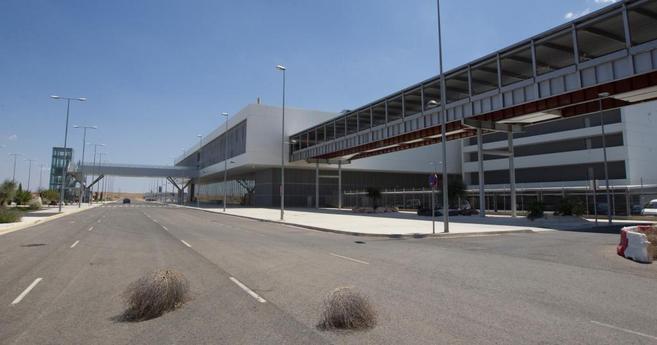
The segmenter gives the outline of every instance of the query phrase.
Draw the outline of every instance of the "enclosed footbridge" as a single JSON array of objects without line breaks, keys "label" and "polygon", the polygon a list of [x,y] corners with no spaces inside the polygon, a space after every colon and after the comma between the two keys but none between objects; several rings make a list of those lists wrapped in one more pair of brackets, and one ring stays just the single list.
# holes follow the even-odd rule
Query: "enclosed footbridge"
[{"label": "enclosed footbridge", "polygon": [[[657,0],[627,0],[622,1],[456,68],[445,73],[445,103],[447,140],[459,139],[493,131],[516,131],[525,126],[610,109],[657,98]],[[290,136],[290,161],[351,160],[439,143],[442,124],[439,107],[430,108],[430,101],[441,101],[441,77],[436,76],[323,123]]]},{"label": "enclosed footbridge", "polygon": [[[97,183],[107,176],[166,178],[178,191],[180,202],[182,200],[184,189],[188,187],[194,178],[198,178],[199,170],[195,167],[173,166],[143,165],[131,164],[112,164],[105,163],[97,165],[79,164],[73,170],[69,171],[69,175],[76,179],[80,183],[84,189],[89,189]],[[86,186],[84,176],[93,176],[92,182]]]}]

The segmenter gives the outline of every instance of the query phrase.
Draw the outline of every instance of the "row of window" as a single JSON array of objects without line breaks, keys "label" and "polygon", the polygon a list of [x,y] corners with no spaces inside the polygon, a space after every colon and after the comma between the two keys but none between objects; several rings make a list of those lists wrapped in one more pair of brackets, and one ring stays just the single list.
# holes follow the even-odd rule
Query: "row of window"
[{"label": "row of window", "polygon": [[[576,151],[602,148],[602,135],[586,138],[569,139],[544,143],[546,142],[526,145],[514,146],[514,157],[521,157],[538,155]],[[623,145],[623,133],[605,134],[605,143],[606,147],[615,147]],[[465,155],[465,162],[474,162],[478,161],[478,152],[470,152]],[[489,160],[500,159],[504,157],[490,155],[484,155],[484,161]]]},{"label": "row of window", "polygon": [[[638,45],[657,39],[657,1],[645,1],[628,6],[627,13],[619,8],[598,18],[577,25],[502,53],[490,58],[449,74],[445,78],[447,103],[458,101],[472,96],[482,94],[521,81],[606,55],[625,48],[629,45]],[[404,91],[378,103],[347,114],[329,122],[293,136],[291,143],[293,152],[298,150],[374,127],[388,123],[428,110],[428,103],[432,100],[440,101],[440,81],[438,77],[413,89]],[[627,14],[629,32],[626,36],[624,20]]]},{"label": "row of window", "polygon": [[201,152],[197,151],[180,162],[178,166],[184,166],[199,167],[203,168],[224,161],[224,157],[232,158],[246,152],[247,121],[245,120],[230,128],[227,133],[222,134],[208,143],[203,142]]},{"label": "row of window", "polygon": [[[598,163],[570,165],[526,168],[515,169],[516,183],[540,183],[570,181],[587,181],[593,179],[604,180],[604,167],[602,162]],[[486,185],[497,184],[509,184],[510,179],[508,169],[502,170],[493,170],[484,172],[484,180]],[[609,179],[626,179],[625,161],[610,161],[608,165]],[[478,183],[478,172],[469,173],[470,185]]]},{"label": "row of window", "polygon": [[[526,127],[523,132],[514,134],[514,139],[530,137],[579,129],[591,127],[601,126],[600,114],[589,114],[591,115],[580,116],[542,123]],[[622,121],[620,109],[614,109],[603,113],[603,120],[605,125],[620,123]],[[507,134],[498,132],[488,134],[483,136],[482,141],[485,144],[493,142],[507,141]],[[465,145],[477,145],[477,137],[471,137],[465,141]]]}]

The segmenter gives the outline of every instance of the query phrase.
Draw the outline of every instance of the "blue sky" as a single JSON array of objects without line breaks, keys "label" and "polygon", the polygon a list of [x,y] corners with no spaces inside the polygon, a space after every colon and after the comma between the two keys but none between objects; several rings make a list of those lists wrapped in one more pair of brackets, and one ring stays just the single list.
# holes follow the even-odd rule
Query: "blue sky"
[{"label": "blue sky", "polygon": [[[50,94],[88,98],[88,102],[72,104],[71,125],[97,125],[100,129],[89,133],[87,141],[106,144],[107,159],[112,162],[154,164],[168,164],[187,147],[196,142],[196,134],[208,132],[221,123],[220,112],[234,113],[260,96],[265,104],[280,105],[280,76],[273,67],[280,63],[288,67],[287,101],[290,106],[332,111],[354,108],[437,74],[437,39],[435,0],[253,0],[249,1],[99,0],[3,0],[0,6],[0,179],[11,178],[10,153],[21,153],[17,166],[17,180],[27,183],[28,158],[49,165],[51,147],[63,145],[65,102],[49,100]],[[600,8],[613,0],[563,0],[541,1],[513,0],[442,0],[445,68],[454,67],[565,22],[581,14]],[[114,185],[122,190],[142,191],[151,186],[150,180],[120,179]],[[75,148],[77,160],[81,157],[82,131],[71,129],[68,142]],[[32,186],[39,182],[38,168],[32,168]]]}]

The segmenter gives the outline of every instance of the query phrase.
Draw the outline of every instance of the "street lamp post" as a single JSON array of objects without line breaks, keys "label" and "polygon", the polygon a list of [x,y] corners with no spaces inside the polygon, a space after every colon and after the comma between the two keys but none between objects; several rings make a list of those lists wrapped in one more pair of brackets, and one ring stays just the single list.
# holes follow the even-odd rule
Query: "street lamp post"
[{"label": "street lamp post", "polygon": [[39,191],[41,191],[43,189],[42,184],[42,177],[44,169],[44,163],[40,164],[39,182]]},{"label": "street lamp post", "polygon": [[[103,156],[107,155],[107,153],[101,152],[98,153],[99,157],[99,168],[102,168],[102,162]],[[101,184],[99,183],[96,189],[100,194],[100,195],[104,197],[103,192],[101,188]],[[100,172],[99,171],[98,176],[100,176]],[[104,176],[103,179],[104,181]],[[102,202],[102,197],[101,200]]]},{"label": "street lamp post", "polygon": [[27,191],[30,191],[31,177],[31,170],[32,162],[36,161],[33,159],[27,159],[24,161],[27,161],[29,165],[28,166],[28,174]]},{"label": "street lamp post", "polygon": [[[65,138],[64,143],[64,162],[66,162],[66,155],[67,143],[68,129],[70,109],[70,100],[82,101],[86,101],[86,98],[76,98],[62,97],[54,95],[49,96],[55,100],[66,100],[67,104],[66,117]],[[62,169],[62,178],[60,191],[60,195],[59,212],[61,212],[64,200],[64,196],[66,180],[66,171],[67,167],[65,163]]]},{"label": "street lamp post", "polygon": [[87,142],[86,141],[86,135],[87,129],[97,129],[97,126],[83,126],[75,125],[72,127],[77,128],[82,128],[83,130],[83,137],[82,154],[82,158],[80,172],[80,177],[82,181],[83,179],[84,180],[84,184],[80,180],[80,184],[79,203],[79,209],[81,206],[81,204],[83,196],[83,190],[84,188],[86,192],[86,186],[84,186],[85,183],[86,185],[86,178],[85,178],[83,169],[85,156],[85,150]]},{"label": "street lamp post", "polygon": [[[99,147],[103,147],[106,145],[104,144],[93,144],[94,148],[93,162],[92,169],[92,176],[91,183],[93,183],[96,176],[96,172],[97,172],[96,168],[96,164],[97,148]],[[93,202],[93,185],[90,190],[91,194],[89,200],[89,201],[90,206]]]},{"label": "street lamp post", "polygon": [[281,141],[281,178],[280,193],[281,197],[280,206],[280,220],[283,221],[284,219],[284,189],[285,185],[284,181],[285,159],[284,157],[285,153],[285,103],[286,71],[286,67],[277,64],[276,69],[282,72],[283,76],[282,81],[283,82],[282,89],[282,118]]},{"label": "street lamp post", "polygon": [[608,171],[608,165],[605,128],[602,103],[604,98],[608,98],[610,94],[605,92],[598,94],[599,98],[599,116],[601,124],[602,142],[604,163],[603,161],[606,187],[607,214],[608,218],[608,223],[611,225],[612,221],[610,190],[609,178]]},{"label": "street lamp post", "polygon": [[224,111],[221,115],[225,117],[224,147],[224,180],[223,189],[224,193],[223,202],[223,212],[226,212],[227,198],[227,174],[228,152],[227,148],[228,142],[227,143],[228,134],[228,113]]},{"label": "street lamp post", "polygon": [[201,167],[201,161],[202,155],[201,157],[203,135],[199,134],[196,136],[199,138],[198,169],[198,174],[199,172],[198,181],[198,185],[196,189],[196,194],[197,208],[200,208],[200,188],[202,176],[200,175],[202,174]]},{"label": "street lamp post", "polygon": [[16,165],[16,163],[17,156],[19,156],[22,154],[18,153],[10,153],[9,156],[13,156],[14,160],[13,164],[13,168],[12,183],[16,184],[15,183]]},{"label": "street lamp post", "polygon": [[[431,207],[432,229],[432,234],[435,234],[435,186],[437,182],[437,166],[435,166],[435,165],[442,164],[442,162],[438,162],[434,164],[434,162],[430,162],[430,165],[434,166],[433,173],[432,171],[433,176],[431,179],[432,183],[431,188]],[[444,209],[443,207],[443,211],[444,213]]]},{"label": "street lamp post", "polygon": [[443,210],[444,232],[449,234],[449,210],[448,187],[447,162],[446,133],[446,113],[445,109],[446,99],[445,78],[443,68],[442,36],[441,25],[440,0],[437,0],[437,17],[438,25],[439,47],[439,60],[440,86],[440,104],[441,120],[442,124],[441,129],[441,140],[443,159],[443,165],[442,169],[443,173],[442,179],[443,183]]}]

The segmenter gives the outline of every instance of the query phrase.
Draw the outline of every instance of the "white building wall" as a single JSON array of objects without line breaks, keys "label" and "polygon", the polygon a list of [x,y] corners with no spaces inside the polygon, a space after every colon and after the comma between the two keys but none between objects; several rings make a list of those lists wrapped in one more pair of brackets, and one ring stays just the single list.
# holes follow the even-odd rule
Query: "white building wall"
[{"label": "white building wall", "polygon": [[624,136],[627,158],[627,168],[629,183],[633,185],[648,184],[657,184],[657,101],[644,103],[630,106],[622,109],[622,116],[624,125]]},{"label": "white building wall", "polygon": [[[228,173],[251,171],[258,169],[272,167],[279,167],[281,159],[281,108],[259,104],[250,104],[228,119],[228,128],[234,126],[244,120],[247,120],[246,149],[245,153],[229,159]],[[442,150],[440,144],[355,160],[350,164],[343,165],[343,170],[364,170],[380,172],[419,173],[430,173],[436,169],[430,162],[442,162]],[[285,114],[286,130],[286,139],[291,135],[317,124],[334,118],[339,114],[312,110],[286,108]],[[448,173],[453,174],[461,174],[461,162],[460,143],[456,141],[448,142]],[[300,161],[290,163],[288,159],[289,155],[289,146],[286,142],[284,147],[286,166],[298,168],[314,169],[315,165]],[[225,163],[222,161],[202,169],[202,177],[223,173]],[[216,129],[203,138],[203,142],[207,143],[221,135],[225,129],[225,125],[219,125]],[[337,165],[328,165],[320,164],[321,169],[337,169]],[[199,143],[187,150],[191,152],[198,150]],[[181,156],[175,162],[181,161],[185,157]],[[441,171],[442,166],[438,165],[437,171]]]}]

